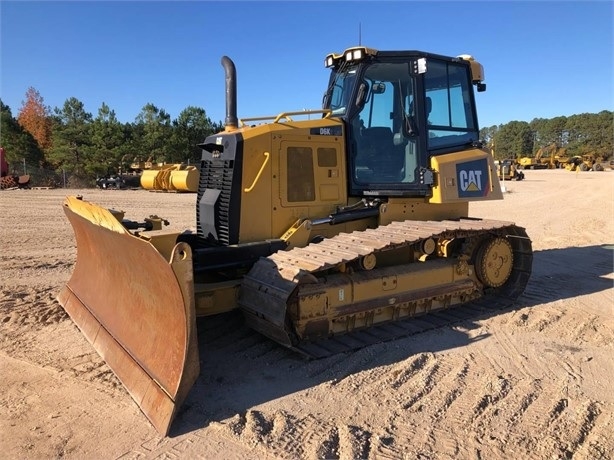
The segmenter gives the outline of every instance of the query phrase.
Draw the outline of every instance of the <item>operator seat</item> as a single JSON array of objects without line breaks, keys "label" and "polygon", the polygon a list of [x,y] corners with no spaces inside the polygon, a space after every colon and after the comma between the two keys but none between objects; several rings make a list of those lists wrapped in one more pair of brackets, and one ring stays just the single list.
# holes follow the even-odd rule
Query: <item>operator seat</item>
[{"label": "operator seat", "polygon": [[374,182],[397,182],[400,178],[404,163],[403,150],[398,147],[394,142],[394,137],[392,131],[389,127],[370,127],[362,130],[362,141],[359,154],[362,154],[367,160],[366,162],[369,168],[373,173],[371,180]]},{"label": "operator seat", "polygon": [[388,145],[392,145],[393,137],[392,130],[388,127],[372,127],[363,129],[362,133],[364,144],[376,150],[380,150],[387,147]]}]

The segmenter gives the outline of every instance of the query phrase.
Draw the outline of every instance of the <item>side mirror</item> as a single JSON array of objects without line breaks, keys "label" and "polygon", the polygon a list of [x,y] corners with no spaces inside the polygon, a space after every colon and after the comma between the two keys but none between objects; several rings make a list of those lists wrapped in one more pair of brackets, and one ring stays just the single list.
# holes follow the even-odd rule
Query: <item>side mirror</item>
[{"label": "side mirror", "polygon": [[380,82],[376,83],[373,83],[371,89],[372,93],[377,94],[382,94],[385,92],[386,88],[384,83]]}]

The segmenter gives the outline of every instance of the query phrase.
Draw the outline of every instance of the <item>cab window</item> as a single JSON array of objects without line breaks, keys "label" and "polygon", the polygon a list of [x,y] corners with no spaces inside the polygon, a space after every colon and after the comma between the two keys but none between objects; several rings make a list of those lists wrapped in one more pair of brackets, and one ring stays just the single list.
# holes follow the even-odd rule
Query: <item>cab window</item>
[{"label": "cab window", "polygon": [[468,70],[466,66],[458,64],[431,60],[428,64],[425,80],[426,99],[425,104],[427,114],[428,138],[428,145],[429,149],[443,148],[470,143],[478,140],[478,133],[476,129],[475,115],[472,109],[471,94],[471,84]]},{"label": "cab window", "polygon": [[359,106],[359,112],[354,116],[352,132],[355,140],[355,155],[353,165],[353,178],[355,183],[371,186],[375,184],[405,184],[415,182],[418,162],[415,152],[415,139],[410,138],[407,134],[406,126],[408,117],[411,116],[411,102],[413,98],[413,82],[407,63],[374,63],[368,67],[362,78],[363,91],[365,95]]}]

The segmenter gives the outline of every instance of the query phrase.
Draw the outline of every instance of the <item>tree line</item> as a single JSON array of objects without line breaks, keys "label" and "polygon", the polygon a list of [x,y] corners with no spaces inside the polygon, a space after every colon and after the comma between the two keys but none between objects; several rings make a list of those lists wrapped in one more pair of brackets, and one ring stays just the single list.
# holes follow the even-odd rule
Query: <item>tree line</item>
[{"label": "tree line", "polygon": [[112,109],[104,102],[95,116],[85,110],[84,103],[74,97],[67,98],[62,107],[52,109],[45,105],[42,97],[36,89],[29,87],[24,101],[16,116],[12,114],[11,109],[0,100],[1,121],[0,132],[0,145],[4,147],[8,162],[13,165],[28,164],[31,169],[39,168],[68,174],[72,181],[81,185],[92,185],[97,177],[104,177],[126,169],[134,161],[148,160],[159,163],[184,163],[199,164],[202,151],[196,146],[208,136],[223,129],[223,122],[213,122],[202,107],[188,106],[173,121],[167,112],[152,103],[146,104],[132,123],[121,123]]},{"label": "tree line", "polygon": [[[31,168],[68,174],[74,185],[92,185],[96,179],[126,169],[131,162],[149,160],[155,162],[200,164],[201,152],[197,145],[208,136],[223,129],[223,122],[213,122],[202,107],[187,106],[174,121],[167,112],[151,103],[145,105],[132,123],[119,123],[114,111],[104,102],[95,116],[86,111],[83,103],[74,97],[69,97],[61,108],[49,109],[38,91],[31,87],[26,91],[26,97],[15,118],[8,106],[0,101],[1,122],[0,131],[0,144],[5,150],[7,161],[13,165],[28,164]],[[614,152],[614,111],[603,111],[548,119],[536,118],[530,122],[513,121],[480,129],[481,140],[493,149],[498,159],[532,156],[541,148],[555,144],[559,148],[566,148],[569,156],[591,153],[604,159],[612,157]]]},{"label": "tree line", "polygon": [[568,116],[561,116],[549,119],[535,118],[531,122],[515,121],[480,129],[480,137],[488,146],[492,147],[497,159],[532,157],[539,149],[554,145],[560,149],[566,149],[567,155],[572,156],[593,153],[597,158],[608,159],[614,155],[614,112],[605,110],[598,113],[586,113]]}]

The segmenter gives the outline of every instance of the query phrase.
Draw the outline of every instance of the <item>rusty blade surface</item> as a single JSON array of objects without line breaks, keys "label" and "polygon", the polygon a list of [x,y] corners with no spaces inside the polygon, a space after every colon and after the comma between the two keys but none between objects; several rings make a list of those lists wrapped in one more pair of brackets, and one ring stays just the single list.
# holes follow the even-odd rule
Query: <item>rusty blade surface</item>
[{"label": "rusty blade surface", "polygon": [[194,305],[191,252],[189,246],[183,243],[176,245],[168,262],[149,241],[140,238],[127,231],[108,210],[69,196],[64,203],[64,210],[73,228],[77,244],[77,261],[71,278],[59,295],[58,300],[88,340],[117,376],[160,434],[166,435],[178,406],[182,403],[199,373],[199,366]]}]

